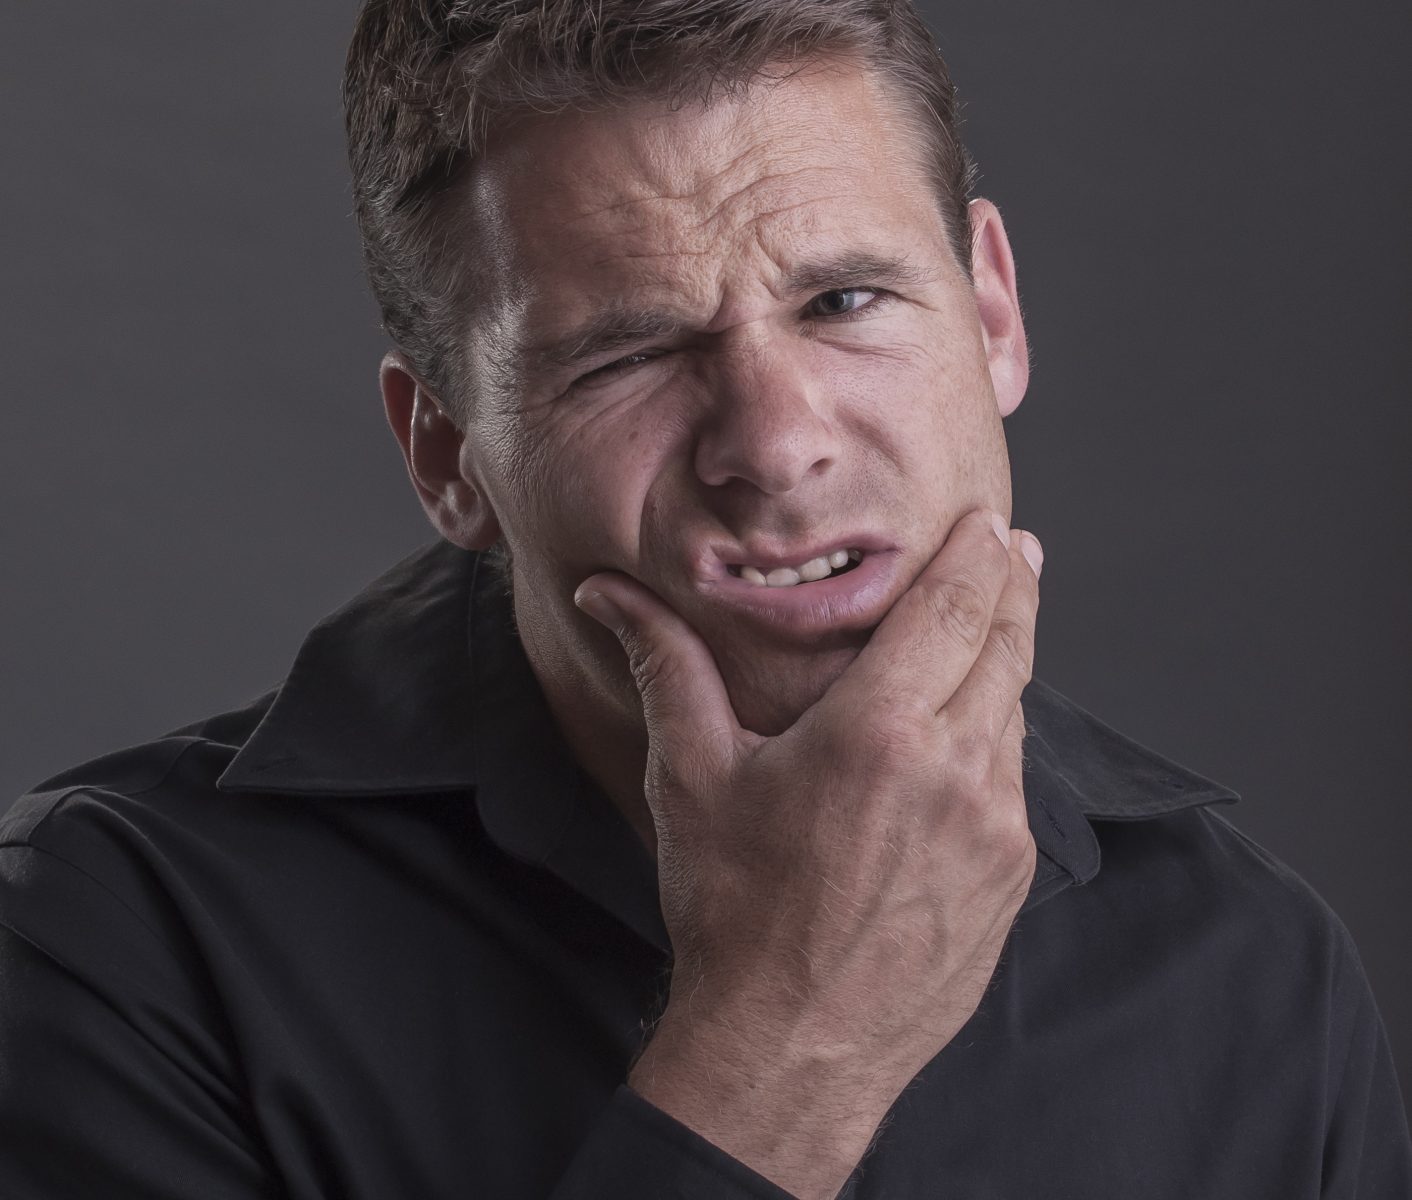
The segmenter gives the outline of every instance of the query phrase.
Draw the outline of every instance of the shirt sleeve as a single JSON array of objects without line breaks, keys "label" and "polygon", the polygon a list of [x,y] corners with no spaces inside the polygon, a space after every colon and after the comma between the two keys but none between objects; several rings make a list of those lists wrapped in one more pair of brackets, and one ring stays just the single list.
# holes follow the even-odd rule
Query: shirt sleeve
[{"label": "shirt sleeve", "polygon": [[219,1017],[209,996],[179,970],[171,947],[118,898],[82,870],[34,846],[0,846],[0,1195],[9,1200],[41,1200],[100,1195],[107,1200],[247,1200],[283,1195],[269,1169],[217,1032]]},{"label": "shirt sleeve", "polygon": [[1321,1200],[1391,1200],[1395,1197],[1412,1197],[1412,1140],[1387,1033],[1352,938],[1340,922],[1341,944],[1335,984],[1333,1046],[1343,1047],[1343,1062],[1330,1072],[1329,1122],[1324,1152]]},{"label": "shirt sleeve", "polygon": [[581,1144],[550,1200],[798,1200],[792,1195],[656,1106],[624,1083],[619,1086],[587,1139]]},{"label": "shirt sleeve", "polygon": [[[49,809],[36,804],[8,841],[0,832],[0,1196],[7,1200],[64,1200],[76,1196],[101,1196],[106,1200],[246,1200],[287,1197],[288,1192],[261,1133],[221,1005],[194,946],[182,941],[184,930],[131,907],[116,890],[75,861],[32,843],[25,834]],[[783,1190],[623,1084],[617,1088],[551,1193],[555,1200],[796,1200]]]}]

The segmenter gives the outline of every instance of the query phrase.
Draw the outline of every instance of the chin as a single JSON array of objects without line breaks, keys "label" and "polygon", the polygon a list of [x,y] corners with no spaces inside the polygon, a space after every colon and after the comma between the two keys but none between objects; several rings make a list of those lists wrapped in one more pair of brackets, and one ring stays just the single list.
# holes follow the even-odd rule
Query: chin
[{"label": "chin", "polygon": [[857,655],[857,648],[813,651],[807,655],[761,652],[748,654],[717,654],[717,660],[737,719],[744,728],[762,736],[776,736],[791,727],[803,713],[821,698]]}]

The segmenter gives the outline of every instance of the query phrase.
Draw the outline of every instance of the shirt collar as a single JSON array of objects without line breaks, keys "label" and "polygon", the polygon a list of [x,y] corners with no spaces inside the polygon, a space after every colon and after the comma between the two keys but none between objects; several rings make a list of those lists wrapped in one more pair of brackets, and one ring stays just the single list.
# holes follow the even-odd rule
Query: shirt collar
[{"label": "shirt collar", "polygon": [[[310,631],[267,711],[216,783],[221,791],[298,795],[381,795],[472,790],[486,832],[508,854],[551,870],[605,905],[664,950],[669,946],[656,904],[643,908],[644,886],[656,895],[655,868],[626,820],[578,767],[552,720],[543,694],[514,632],[510,601],[482,556],[438,539],[406,557]],[[1024,789],[1039,857],[1028,906],[1097,873],[1100,853],[1089,819],[1130,820],[1156,817],[1195,805],[1236,802],[1237,793],[1132,741],[1036,677],[1022,694],[1026,723]]]},{"label": "shirt collar", "polygon": [[220,790],[301,795],[423,793],[471,788],[475,781],[474,754],[470,739],[475,696],[466,658],[471,650],[467,597],[479,557],[439,540],[401,560],[309,631],[269,709],[216,783]]}]

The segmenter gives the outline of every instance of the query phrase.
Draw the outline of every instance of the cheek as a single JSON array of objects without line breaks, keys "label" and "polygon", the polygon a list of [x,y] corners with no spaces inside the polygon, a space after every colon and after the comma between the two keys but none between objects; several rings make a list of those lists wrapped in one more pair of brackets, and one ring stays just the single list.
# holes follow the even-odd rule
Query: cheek
[{"label": "cheek", "polygon": [[833,364],[827,387],[835,398],[836,417],[855,440],[900,463],[933,454],[953,438],[946,433],[974,425],[973,413],[985,403],[981,377],[972,363],[946,352],[946,348],[915,336],[868,348],[867,354],[847,357]]},{"label": "cheek", "polygon": [[838,398],[837,417],[850,444],[857,449],[869,476],[894,479],[916,513],[933,512],[945,518],[963,497],[990,495],[1008,470],[1003,429],[981,345],[963,334],[950,333],[911,329],[887,345],[836,365],[831,384]]},{"label": "cheek", "polygon": [[583,565],[630,564],[636,559],[643,516],[651,491],[667,470],[680,435],[677,422],[662,420],[663,404],[650,404],[654,397],[621,395],[577,401],[571,397],[522,416],[492,445],[490,474],[500,482],[501,523],[516,555],[543,553],[577,570]]}]

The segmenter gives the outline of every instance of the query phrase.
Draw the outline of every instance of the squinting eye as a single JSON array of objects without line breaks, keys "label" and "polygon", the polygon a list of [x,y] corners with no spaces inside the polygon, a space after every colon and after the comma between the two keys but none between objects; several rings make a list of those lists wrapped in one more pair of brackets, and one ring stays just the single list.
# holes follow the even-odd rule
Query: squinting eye
[{"label": "squinting eye", "polygon": [[654,356],[643,354],[636,354],[626,356],[597,368],[579,377],[579,381],[589,380],[606,377],[642,364],[651,360]]},{"label": "squinting eye", "polygon": [[[894,297],[883,289],[863,287],[851,287],[831,290],[820,294],[810,304],[821,310],[814,314],[821,317],[848,320],[868,309],[876,308]],[[590,385],[607,380],[658,358],[662,354],[645,352],[625,356],[585,373],[575,380],[573,386]]]},{"label": "squinting eye", "polygon": [[817,297],[813,303],[823,309],[819,315],[826,316],[847,316],[860,310],[865,304],[850,304],[848,298],[862,296],[880,297],[880,293],[876,289],[866,288],[847,288],[828,291]]}]

